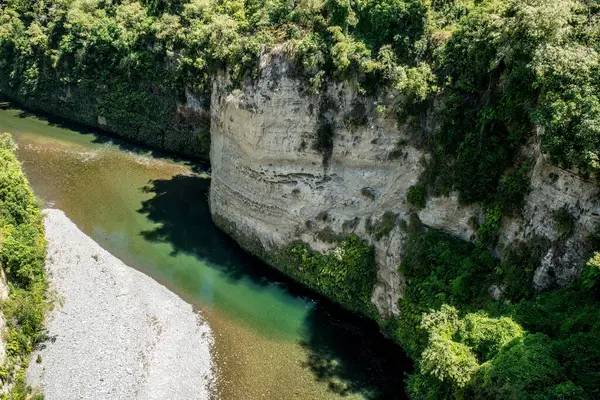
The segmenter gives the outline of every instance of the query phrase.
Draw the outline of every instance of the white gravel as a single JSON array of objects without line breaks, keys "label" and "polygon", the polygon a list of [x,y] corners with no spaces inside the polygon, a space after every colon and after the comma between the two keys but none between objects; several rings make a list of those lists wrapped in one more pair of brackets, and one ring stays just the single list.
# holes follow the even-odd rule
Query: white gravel
[{"label": "white gravel", "polygon": [[213,338],[209,326],[187,303],[151,278],[127,266],[103,249],[83,232],[59,210],[46,210],[45,223],[48,246],[47,272],[50,280],[50,290],[57,293],[59,301],[49,316],[47,323],[49,338],[44,348],[33,354],[27,374],[27,380],[30,385],[43,391],[47,400],[82,399],[206,399],[214,397],[215,370],[211,356]]}]

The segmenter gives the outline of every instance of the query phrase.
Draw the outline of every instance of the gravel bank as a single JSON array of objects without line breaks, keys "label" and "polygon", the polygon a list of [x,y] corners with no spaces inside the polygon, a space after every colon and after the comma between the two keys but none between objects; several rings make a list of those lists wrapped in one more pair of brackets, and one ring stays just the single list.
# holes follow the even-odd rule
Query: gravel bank
[{"label": "gravel bank", "polygon": [[[211,352],[213,340],[209,326],[187,303],[151,278],[125,265],[84,234],[60,210],[46,210],[45,223],[48,246],[47,270],[50,281],[50,289],[58,294],[60,302],[50,314],[47,324],[50,339],[44,348],[34,353],[27,374],[28,384],[43,391],[47,400],[82,399],[207,399],[213,397],[215,376]],[[42,362],[36,362],[39,353]]]}]

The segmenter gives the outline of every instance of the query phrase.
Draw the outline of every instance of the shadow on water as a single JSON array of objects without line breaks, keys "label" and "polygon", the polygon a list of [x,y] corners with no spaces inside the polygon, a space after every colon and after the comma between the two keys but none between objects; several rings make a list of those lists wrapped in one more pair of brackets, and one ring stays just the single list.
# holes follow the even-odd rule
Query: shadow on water
[{"label": "shadow on water", "polygon": [[412,362],[403,352],[401,348],[388,339],[384,338],[375,322],[347,311],[325,300],[309,313],[305,322],[305,339],[300,343],[307,353],[307,359],[305,366],[311,370],[317,380],[326,383],[329,390],[342,396],[357,393],[368,399],[407,399],[404,382],[404,372],[412,372]]},{"label": "shadow on water", "polygon": [[[184,253],[203,261],[232,281],[246,280],[263,287],[274,283],[289,296],[313,300],[316,305],[308,310],[303,322],[300,344],[306,353],[305,367],[313,374],[315,380],[326,383],[330,391],[340,395],[359,394],[368,399],[404,399],[403,374],[412,370],[412,363],[397,345],[385,339],[374,322],[345,310],[323,297],[310,291],[241,249],[239,245],[215,227],[209,214],[208,197],[210,180],[196,175],[179,175],[169,179],[151,181],[140,190],[153,196],[144,202],[138,212],[157,225],[154,229],[139,233],[143,238],[153,243],[168,243],[172,248],[172,256]],[[179,161],[191,166],[194,171],[199,172],[208,168],[200,164],[110,136],[104,136],[96,130],[44,113],[24,111],[22,107],[18,108],[0,96],[0,109],[14,110],[20,118],[33,117],[54,126],[92,137],[91,142],[112,145],[131,153]]]},{"label": "shadow on water", "polygon": [[154,180],[141,189],[147,193],[152,193],[153,197],[143,202],[138,212],[145,215],[151,221],[159,225],[152,230],[140,232],[145,239],[152,242],[168,243],[173,247],[172,255],[175,256],[181,252],[192,255],[208,263],[214,268],[218,268],[231,280],[249,279],[255,283],[263,285],[283,279],[282,274],[275,273],[274,270],[264,265],[261,261],[242,250],[239,245],[214,226],[210,214],[208,198],[210,179],[194,176],[179,175],[167,180]]},{"label": "shadow on water", "polygon": [[263,286],[277,281],[288,295],[316,300],[316,306],[309,311],[304,322],[301,345],[305,349],[307,357],[305,367],[312,372],[316,380],[326,383],[330,391],[341,395],[360,394],[369,399],[404,399],[403,373],[411,370],[412,363],[397,345],[383,337],[376,323],[345,310],[326,299],[308,290],[244,251],[231,239],[215,227],[211,220],[208,202],[210,180],[195,176],[179,175],[167,180],[153,180],[141,190],[154,195],[143,203],[139,212],[158,225],[155,229],[141,233],[148,241],[169,243],[173,248],[173,255],[183,252],[208,262],[211,267],[218,268],[231,280],[248,279]]}]

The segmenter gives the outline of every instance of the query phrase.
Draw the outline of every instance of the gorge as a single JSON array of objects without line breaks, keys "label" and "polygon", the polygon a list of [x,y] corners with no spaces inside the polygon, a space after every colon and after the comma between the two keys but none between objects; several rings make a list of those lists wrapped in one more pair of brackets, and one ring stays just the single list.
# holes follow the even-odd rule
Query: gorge
[{"label": "gorge", "polygon": [[[304,299],[291,300],[266,283],[267,294],[254,297],[246,293],[265,289],[264,275],[277,282],[289,278],[343,307],[372,320],[415,361],[413,371],[398,351],[399,369],[374,384],[387,397],[405,395],[397,386],[407,372],[406,391],[411,398],[587,399],[597,397],[600,384],[600,351],[598,314],[600,211],[597,180],[600,163],[599,55],[600,7],[594,2],[571,0],[482,1],[368,0],[272,0],[109,1],[95,0],[28,2],[12,0],[0,8],[0,92],[30,109],[45,111],[51,129],[72,120],[154,149],[210,162],[210,166],[168,164],[161,173],[147,175],[118,156],[96,164],[96,151],[74,152],[88,161],[76,165],[81,174],[77,179],[41,156],[55,145],[19,135],[27,118],[14,123],[17,111],[8,105],[4,130],[17,132],[23,166],[39,196],[56,202],[88,234],[123,261],[157,278],[190,302],[227,303],[240,318],[282,336],[285,329],[297,344]],[[320,373],[330,388],[290,382],[283,397],[314,397],[351,392],[368,397],[372,381],[362,386]],[[221,273],[245,282],[243,290],[221,282],[225,300],[203,285],[215,278],[214,271],[200,277],[189,256],[216,264]],[[72,194],[85,192],[93,165],[115,171],[83,198]],[[272,269],[247,255],[231,263],[221,231]],[[294,321],[272,323],[262,298],[277,298],[268,305]],[[98,137],[97,141],[131,151],[133,145]],[[307,373],[296,370],[285,375],[305,380]],[[135,237],[135,245],[122,246],[123,237]],[[276,362],[267,381],[282,371]],[[128,192],[131,178],[141,193]],[[221,230],[208,233],[204,230],[213,223]],[[48,151],[48,157],[60,157],[61,151]],[[137,207],[146,220],[129,212]],[[266,396],[277,397],[275,384]],[[120,214],[114,203],[126,203]],[[39,163],[35,173],[27,163]],[[293,393],[299,386],[311,392]]]},{"label": "gorge", "polygon": [[19,146],[18,156],[35,192],[44,202],[45,206],[64,210],[80,229],[120,260],[164,285],[198,310],[213,332],[218,394],[220,398],[237,399],[266,397],[337,398],[342,394],[348,398],[403,398],[402,377],[397,371],[411,370],[411,363],[397,346],[383,338],[374,324],[344,311],[295,284],[245,253],[212,225],[208,205],[208,186],[207,165],[174,160],[161,153],[99,134],[51,117],[44,118],[4,103],[0,113],[0,130],[12,132]]}]

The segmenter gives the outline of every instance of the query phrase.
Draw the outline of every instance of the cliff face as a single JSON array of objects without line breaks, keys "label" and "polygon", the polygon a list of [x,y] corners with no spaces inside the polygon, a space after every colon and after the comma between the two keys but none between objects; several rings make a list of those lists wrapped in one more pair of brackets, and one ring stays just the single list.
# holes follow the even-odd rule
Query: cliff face
[{"label": "cliff face", "polygon": [[[590,250],[589,238],[598,232],[600,225],[600,208],[598,183],[582,176],[575,171],[562,169],[549,163],[546,156],[540,152],[539,140],[529,148],[524,150],[535,162],[530,181],[531,188],[519,218],[506,219],[501,228],[498,249],[505,253],[507,249],[514,248],[520,244],[535,243],[539,257],[533,277],[534,289],[545,290],[568,285],[578,278],[581,271],[583,258]],[[543,132],[539,129],[538,136]]]},{"label": "cliff face", "polygon": [[[277,55],[271,55],[262,59],[262,75],[256,80],[240,89],[231,90],[225,72],[214,78],[211,103],[211,145],[212,183],[210,196],[211,212],[216,223],[249,250],[260,256],[276,251],[298,241],[306,242],[313,250],[325,253],[332,250],[338,236],[353,233],[374,245],[378,276],[371,299],[382,316],[398,313],[397,300],[402,294],[405,283],[398,270],[408,236],[407,224],[416,214],[424,225],[445,231],[466,240],[473,240],[477,222],[483,219],[481,206],[460,206],[456,196],[428,198],[425,209],[417,210],[405,200],[409,188],[417,183],[429,155],[419,147],[406,128],[398,125],[396,118],[384,110],[395,98],[372,98],[361,95],[349,84],[329,84],[323,94],[317,95],[306,93],[303,81],[295,76],[293,65]],[[549,165],[535,144],[525,151],[536,161],[531,176],[531,189],[521,216],[503,220],[497,252],[499,256],[534,240],[540,257],[534,277],[535,288],[542,289],[570,284],[578,275],[585,250],[585,238],[597,229],[600,223],[597,185],[571,172]],[[434,130],[433,121],[427,121],[425,129]]]},{"label": "cliff face", "polygon": [[76,85],[63,84],[56,79],[47,77],[40,83],[37,91],[30,93],[19,87],[12,87],[7,84],[9,80],[3,76],[0,69],[0,95],[5,95],[32,109],[41,111],[85,125],[95,127],[131,141],[190,157],[207,159],[209,146],[209,125],[208,96],[192,92],[186,88],[171,89],[155,88],[152,83],[142,82],[136,86],[124,88],[114,87],[108,84],[94,82],[89,80]]}]

